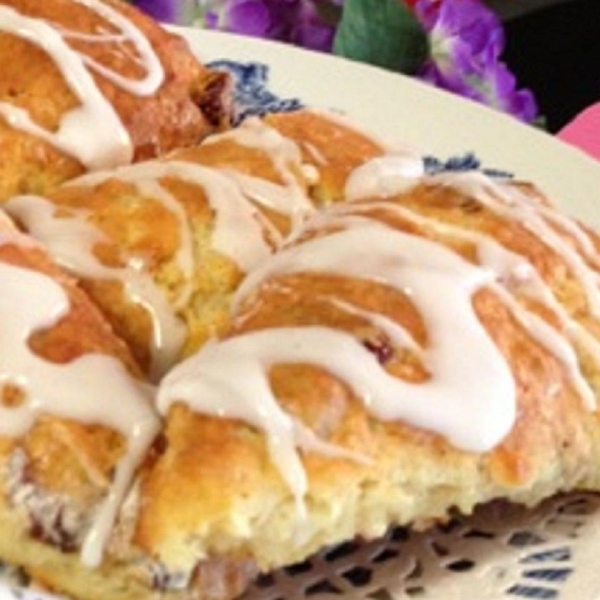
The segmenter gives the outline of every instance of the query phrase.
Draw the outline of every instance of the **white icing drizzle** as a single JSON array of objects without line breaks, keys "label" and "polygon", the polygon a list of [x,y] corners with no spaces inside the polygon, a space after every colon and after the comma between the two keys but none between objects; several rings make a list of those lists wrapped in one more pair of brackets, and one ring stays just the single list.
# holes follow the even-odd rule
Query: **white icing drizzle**
[{"label": "white icing drizzle", "polygon": [[69,300],[62,288],[50,278],[38,272],[0,263],[0,278],[3,292],[0,296],[0,314],[11,315],[3,320],[0,341],[0,354],[3,358],[0,370],[0,389],[7,385],[15,385],[26,395],[22,404],[11,408],[0,405],[0,435],[12,437],[24,436],[41,414],[50,414],[84,423],[102,425],[119,432],[127,439],[127,451],[118,463],[110,490],[94,519],[82,548],[82,560],[86,565],[95,566],[99,564],[119,508],[137,468],[158,431],[159,421],[152,410],[147,389],[128,374],[125,368],[116,358],[98,354],[87,354],[67,364],[56,364],[40,358],[29,349],[28,340],[35,331],[54,326],[69,310]]},{"label": "white icing drizzle", "polygon": [[180,310],[186,307],[193,293],[193,279],[195,268],[194,254],[192,233],[185,209],[157,180],[150,178],[139,179],[136,175],[131,180],[126,177],[119,177],[123,181],[131,181],[142,196],[152,198],[159,201],[165,208],[176,217],[179,227],[179,245],[175,255],[176,261],[184,277],[184,281],[178,294],[172,303],[174,310]]},{"label": "white icing drizzle", "polygon": [[144,269],[144,264],[132,257],[124,267],[112,267],[102,264],[94,253],[94,248],[101,243],[110,243],[109,239],[94,225],[87,220],[89,213],[85,210],[69,209],[70,216],[66,217],[57,216],[58,207],[44,198],[33,196],[20,196],[9,200],[5,206],[7,212],[22,223],[33,236],[44,244],[56,262],[79,277],[104,280],[118,280],[122,282],[125,292],[130,300],[143,306],[148,312],[153,322],[152,359],[150,370],[152,377],[156,379],[168,369],[176,360],[186,337],[185,326],[175,315],[164,294]]},{"label": "white icing drizzle", "polygon": [[[510,406],[514,399],[514,382],[507,364],[479,321],[472,306],[471,298],[474,293],[493,281],[493,273],[470,264],[447,248],[423,238],[395,230],[378,222],[371,222],[315,239],[282,251],[250,274],[237,291],[235,303],[266,279],[277,275],[305,272],[324,272],[376,281],[394,287],[408,296],[422,315],[430,341],[426,356],[426,365],[433,375],[429,383],[416,386],[402,382],[398,384],[407,387],[404,397],[418,395],[418,404],[437,403],[472,408],[475,412],[482,411],[480,397],[481,389],[495,390],[488,395],[485,410],[494,415],[495,422],[481,422],[475,429],[465,422],[451,424],[453,417],[445,414],[445,409],[437,412],[438,426],[419,425],[436,431],[461,447],[478,450],[491,447],[508,432],[514,415]],[[468,362],[455,353],[453,332],[458,328],[464,333],[462,355],[468,357]],[[395,409],[391,406],[380,405],[375,412],[388,419]],[[374,398],[368,405],[372,409],[378,402]],[[440,296],[445,298],[443,304],[437,300]],[[442,425],[447,415],[448,427]],[[399,413],[394,418],[403,418]]]},{"label": "white icing drizzle", "polygon": [[405,153],[390,153],[370,160],[352,171],[346,182],[344,195],[347,201],[351,201],[371,197],[387,197],[408,191],[418,183],[424,174],[424,165],[422,159],[416,155]]},{"label": "white icing drizzle", "polygon": [[[151,44],[144,34],[124,15],[101,0],[72,0],[92,10],[118,30],[124,41],[130,42],[136,49],[139,61],[144,67],[146,74],[142,79],[134,79],[126,77],[102,64],[85,54],[80,55],[85,64],[118,87],[134,95],[145,97],[154,94],[163,83],[165,75],[163,67]],[[100,33],[98,37],[107,41],[115,41],[115,35]]]},{"label": "white icing drizzle", "polygon": [[[67,219],[57,215],[57,208],[42,198],[30,196],[13,198],[6,205],[6,211],[22,222],[32,234],[43,240],[59,263],[81,277],[120,280],[131,301],[141,304],[148,310],[153,323],[151,376],[157,380],[176,360],[185,340],[185,327],[175,314],[187,306],[193,291],[194,274],[197,267],[194,258],[194,242],[186,209],[159,181],[164,178],[174,178],[202,188],[215,215],[211,241],[214,249],[232,260],[244,272],[248,272],[273,252],[267,236],[277,245],[282,242],[281,234],[257,208],[242,188],[251,183],[268,191],[271,208],[286,215],[304,215],[305,195],[301,199],[288,187],[272,185],[255,178],[246,178],[241,186],[232,170],[210,168],[193,162],[166,160],[129,165],[114,170],[89,173],[69,182],[66,186],[95,186],[113,178],[135,186],[141,195],[158,201],[175,216],[179,224],[180,242],[176,257],[185,281],[177,298],[169,303],[164,293],[145,270],[145,265],[135,257],[129,257],[126,268],[110,267],[102,264],[92,251],[96,245],[107,240],[100,230],[89,221],[90,211],[86,209],[68,209],[74,216]],[[254,141],[257,145],[261,139],[259,133]]]},{"label": "white icing drizzle", "polygon": [[[177,366],[161,381],[157,398],[157,408],[164,416],[175,401],[186,401],[195,411],[222,417],[241,419],[267,433],[268,448],[271,458],[297,499],[303,498],[307,490],[306,474],[295,450],[294,424],[291,416],[281,410],[271,391],[263,371],[264,365],[259,364],[245,348],[239,348],[230,342],[206,344],[198,353]],[[248,390],[254,394],[253,402],[248,401]]]},{"label": "white icing drizzle", "polygon": [[290,170],[290,165],[300,166],[302,162],[302,156],[299,146],[291,139],[284,136],[274,128],[268,125],[261,119],[257,117],[248,117],[238,128],[212,136],[204,141],[205,145],[218,143],[224,140],[230,140],[239,145],[260,150],[267,153],[272,159],[274,165],[282,179],[287,183],[294,179],[293,183],[297,183]]},{"label": "white icing drizzle", "polygon": [[[509,292],[514,284],[518,293],[542,304],[553,312],[564,330],[573,340],[582,344],[586,352],[600,365],[600,342],[589,333],[585,327],[569,314],[568,310],[561,304],[550,287],[546,284],[541,276],[526,258],[509,251],[493,240],[482,237],[479,242],[478,255],[480,261],[494,269],[499,273],[501,282]],[[474,236],[473,241],[477,242]]]},{"label": "white icing drizzle", "polygon": [[498,283],[489,285],[520,323],[537,342],[563,363],[570,380],[578,392],[587,408],[593,410],[597,407],[596,395],[582,374],[577,355],[567,339],[535,313],[528,310],[517,301],[515,293],[540,303],[552,311],[567,334],[581,343],[590,354],[600,363],[600,343],[575,320],[568,313],[555,297],[552,291],[532,265],[526,258],[507,249],[490,237],[477,232],[469,231],[454,225],[421,215],[407,207],[391,202],[378,201],[363,204],[343,205],[336,207],[336,212],[345,215],[348,211],[356,212],[369,211],[375,209],[391,212],[410,222],[458,240],[466,241],[475,245],[480,264],[494,273]]},{"label": "white icing drizzle", "polygon": [[595,410],[597,406],[596,397],[594,392],[582,374],[579,364],[579,360],[573,348],[560,333],[534,312],[524,310],[514,296],[501,286],[491,286],[496,295],[500,297],[513,314],[534,340],[551,352],[563,365],[571,382],[579,394],[585,407],[589,410]]},{"label": "white icing drizzle", "polygon": [[384,333],[390,340],[394,346],[407,349],[420,356],[422,355],[422,349],[418,344],[410,332],[399,324],[388,317],[375,312],[363,309],[355,305],[332,296],[318,296],[334,306],[352,315],[356,316],[365,320]]},{"label": "white icing drizzle", "polygon": [[[578,253],[565,242],[548,223],[557,225],[577,242],[586,259],[594,266],[600,266],[600,257],[590,237],[576,222],[520,191],[513,186],[494,181],[480,173],[446,174],[418,180],[403,163],[390,162],[388,171],[379,172],[368,163],[351,174],[346,190],[349,201],[372,197],[384,197],[403,193],[422,182],[442,183],[456,188],[480,201],[487,207],[502,216],[520,222],[556,252],[567,264],[586,292],[591,312],[600,307],[599,276],[585,262]],[[506,288],[517,272],[527,273],[527,282],[521,282],[519,291],[551,309],[569,336],[580,343],[596,362],[600,365],[600,343],[579,323],[571,317],[529,262],[523,257],[509,251],[489,237],[421,216],[405,207],[390,203],[376,202],[361,208],[381,208],[391,211],[412,222],[472,243],[478,247],[479,258],[483,265],[496,271]],[[539,343],[561,360],[585,405],[593,409],[597,405],[595,393],[583,376],[575,352],[566,339],[536,315],[520,306],[509,292],[494,288],[513,314]],[[349,209],[340,205],[337,212],[346,214]],[[397,181],[397,185],[387,187],[386,181]]]},{"label": "white icing drizzle", "polygon": [[306,141],[302,141],[302,147],[309,153],[312,160],[315,164],[321,167],[327,166],[330,163],[321,150],[311,143]]},{"label": "white icing drizzle", "polygon": [[[175,367],[161,382],[157,399],[157,409],[165,416],[176,401],[186,401],[196,412],[227,418],[242,420],[266,433],[270,456],[282,477],[294,494],[302,518],[305,511],[302,500],[307,490],[306,474],[295,448],[300,446],[309,451],[366,462],[365,457],[323,442],[298,421],[281,409],[271,390],[263,368],[268,368],[267,364],[260,365],[244,345],[236,342],[246,340],[246,336],[227,342],[207,344],[195,355]],[[270,364],[279,362],[273,359]],[[250,402],[249,392],[253,396]]]},{"label": "white icing drizzle", "polygon": [[0,102],[0,115],[13,127],[35,136],[76,158],[88,169],[104,168],[132,161],[133,152],[129,135],[111,104],[101,94],[79,55],[73,52],[58,33],[48,23],[21,15],[8,6],[0,6],[0,30],[17,35],[38,46],[51,56],[70,88],[81,101],[81,105],[68,112],[63,116],[57,131],[51,132],[34,122],[26,110],[5,102]]},{"label": "white icing drizzle", "polygon": [[[269,277],[304,272],[328,272],[377,281],[394,287],[410,297],[423,317],[430,345],[424,350],[425,365],[432,375],[427,382],[416,384],[397,379],[387,373],[368,350],[354,336],[324,327],[270,329],[242,335],[213,344],[173,370],[161,384],[158,396],[159,410],[164,414],[175,401],[187,402],[194,410],[245,420],[266,431],[273,461],[298,499],[305,491],[305,475],[300,468],[293,438],[289,438],[289,427],[281,422],[281,411],[269,387],[267,371],[272,364],[307,363],[321,367],[347,383],[373,414],[385,421],[401,420],[441,435],[460,448],[478,452],[490,450],[511,430],[515,417],[515,384],[508,365],[478,320],[472,305],[472,294],[493,281],[493,273],[470,264],[444,246],[392,229],[377,222],[366,222],[284,250],[248,275],[237,294],[235,304]],[[455,334],[461,330],[461,352],[456,352]],[[285,451],[274,447],[282,441],[286,444]]]},{"label": "white icing drizzle", "polygon": [[[245,420],[267,433],[272,459],[297,499],[306,492],[306,479],[296,452],[297,439],[289,438],[281,422],[283,414],[269,385],[268,372],[273,364],[306,363],[325,369],[349,385],[374,415],[383,420],[402,420],[445,437],[458,448],[481,453],[492,449],[511,431],[516,415],[516,385],[509,366],[480,323],[472,305],[472,295],[485,286],[494,292],[531,337],[560,361],[570,381],[588,409],[596,409],[596,395],[582,374],[577,354],[567,337],[580,342],[593,357],[600,357],[600,344],[569,314],[527,259],[503,247],[491,237],[431,219],[392,202],[381,201],[337,205],[324,215],[317,215],[302,229],[294,231],[289,240],[298,244],[286,247],[248,275],[235,295],[232,312],[265,281],[284,274],[323,272],[372,280],[394,287],[409,296],[423,318],[428,336],[427,348],[420,349],[410,334],[388,318],[329,296],[321,298],[373,324],[390,338],[395,346],[418,351],[431,377],[425,383],[413,384],[391,377],[355,337],[326,327],[297,327],[270,329],[244,334],[213,344],[175,369],[159,388],[159,410],[164,413],[179,400],[200,412]],[[399,194],[417,183],[420,173],[405,172],[405,163],[390,158],[389,162],[372,161],[356,171],[348,186],[353,198]],[[517,207],[503,196],[487,202],[504,216],[521,221],[563,257],[578,277],[584,276],[584,288],[595,276],[586,264],[532,208]],[[410,222],[475,245],[481,266],[474,266],[446,246],[393,229],[363,213],[381,209],[392,211]],[[543,215],[572,235],[592,262],[597,257],[591,239],[575,224]],[[564,335],[516,298],[527,298],[548,307],[557,317]],[[323,227],[331,233],[299,243],[302,233]],[[461,331],[461,352],[455,352],[455,331]],[[285,438],[286,447],[277,451],[273,444]],[[441,177],[451,185],[453,179]]]},{"label": "white icing drizzle", "polygon": [[286,193],[282,193],[281,186],[272,183],[263,182],[236,172],[235,177],[248,195],[255,201],[284,214],[290,216],[294,224],[300,223],[307,215],[314,212],[314,206],[298,182],[297,175],[293,172],[293,168],[302,173],[302,155],[299,147],[292,139],[285,137],[275,129],[269,126],[260,119],[255,117],[250,117],[235,129],[209,138],[203,143],[212,144],[224,140],[230,140],[240,145],[261,150],[269,156],[274,167],[284,183]]},{"label": "white icing drizzle", "polygon": [[[514,186],[502,185],[479,173],[470,173],[466,174],[440,175],[432,180],[453,187],[475,198],[485,206],[499,215],[520,223],[560,256],[585,292],[590,312],[595,318],[600,318],[600,294],[598,273],[591,268],[582,257],[544,218],[542,210]],[[554,221],[564,226],[565,220],[554,217]],[[573,222],[567,228],[572,232],[577,225]],[[580,229],[579,241],[586,235]]]},{"label": "white icing drizzle", "polygon": [[17,244],[19,247],[26,248],[35,248],[40,249],[42,248],[38,241],[28,235],[24,234],[17,230],[15,226],[3,209],[0,209],[0,246]]},{"label": "white icing drizzle", "polygon": [[294,193],[290,193],[290,189],[265,179],[261,179],[231,170],[226,171],[227,176],[234,180],[246,197],[264,207],[292,218],[296,216],[305,216],[313,213],[315,209],[306,196],[302,193],[302,199],[299,204],[299,196]]},{"label": "white icing drizzle", "polygon": [[53,27],[66,39],[71,39],[81,41],[88,43],[100,44],[111,43],[124,43],[128,41],[126,36],[122,34],[113,34],[104,29],[103,29],[97,33],[89,33],[89,34],[71,30],[63,27],[58,23],[52,22]]},{"label": "white icing drizzle", "polygon": [[195,163],[176,160],[154,161],[124,167],[114,171],[87,174],[68,183],[68,185],[97,185],[109,179],[115,179],[134,184],[142,194],[146,190],[149,196],[163,202],[164,206],[178,217],[181,229],[182,245],[180,264],[189,277],[193,268],[193,245],[187,216],[181,204],[159,184],[158,179],[172,177],[204,189],[209,204],[215,214],[215,221],[212,242],[215,249],[235,262],[242,271],[248,271],[272,252],[271,248],[265,238],[263,225],[258,211],[225,172]]},{"label": "white icing drizzle", "polygon": [[555,224],[573,238],[578,244],[585,257],[591,262],[594,267],[600,268],[600,256],[590,236],[574,219],[562,214],[553,207],[544,205],[523,193],[522,200],[528,204],[548,221]]},{"label": "white icing drizzle", "polygon": [[[152,95],[164,81],[164,70],[150,43],[139,29],[123,15],[110,6],[98,0],[72,0],[85,6],[116,27],[126,40],[134,45],[147,74],[143,79],[137,80],[127,78],[108,68],[86,55],[73,50],[64,40],[59,30],[44,20],[27,17],[7,6],[0,6],[0,30],[20,37],[37,46],[50,56],[63,76],[69,88],[79,100],[80,104],[63,115],[57,131],[50,131],[38,125],[24,109],[6,102],[0,102],[0,114],[11,126],[41,139],[80,161],[86,168],[92,170],[106,168],[131,162],[133,155],[133,147],[127,130],[111,104],[100,91],[85,65],[127,92],[141,96]],[[108,34],[106,41],[114,41],[114,34]]]}]

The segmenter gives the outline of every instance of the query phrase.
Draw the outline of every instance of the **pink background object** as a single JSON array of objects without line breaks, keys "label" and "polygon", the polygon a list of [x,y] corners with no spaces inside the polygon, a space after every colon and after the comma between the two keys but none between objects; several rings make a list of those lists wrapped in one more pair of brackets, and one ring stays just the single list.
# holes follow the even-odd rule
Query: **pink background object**
[{"label": "pink background object", "polygon": [[593,157],[600,161],[600,102],[586,109],[560,131],[557,136],[564,141],[578,147]]}]

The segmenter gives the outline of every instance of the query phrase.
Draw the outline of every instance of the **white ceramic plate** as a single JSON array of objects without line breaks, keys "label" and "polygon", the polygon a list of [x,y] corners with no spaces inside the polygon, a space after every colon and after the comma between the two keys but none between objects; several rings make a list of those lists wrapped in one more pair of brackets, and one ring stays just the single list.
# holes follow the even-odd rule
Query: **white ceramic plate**
[{"label": "white ceramic plate", "polygon": [[[546,598],[556,600],[600,600],[600,573],[595,565],[596,543],[600,530],[600,496],[584,495],[549,501],[534,512],[512,510],[500,513],[493,506],[450,531],[438,530],[406,540],[394,534],[368,545],[344,547],[343,551],[325,552],[297,571],[282,571],[251,593],[254,598],[297,600],[374,599],[397,600],[517,600],[525,598]],[[352,62],[283,45],[213,32],[179,29],[203,61],[227,59],[242,63],[260,63],[268,66],[268,89],[281,98],[298,99],[310,106],[340,110],[368,130],[396,145],[405,145],[443,160],[472,153],[487,167],[511,172],[536,183],[567,211],[600,227],[600,164],[539,130],[519,124],[512,118],[399,75]],[[35,592],[15,592],[0,583],[0,600],[37,600],[43,596]],[[445,555],[432,551],[443,544]]]}]

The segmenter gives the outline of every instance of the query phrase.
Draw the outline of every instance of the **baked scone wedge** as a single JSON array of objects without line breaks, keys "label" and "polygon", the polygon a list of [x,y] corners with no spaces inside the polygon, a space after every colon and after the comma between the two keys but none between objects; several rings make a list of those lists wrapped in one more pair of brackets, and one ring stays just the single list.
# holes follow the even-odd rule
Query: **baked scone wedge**
[{"label": "baked scone wedge", "polygon": [[141,477],[138,520],[131,543],[159,560],[176,581],[202,572],[203,561],[222,556],[252,561],[263,572],[304,559],[319,548],[358,536],[379,537],[392,523],[425,526],[455,509],[467,514],[478,504],[499,497],[531,505],[556,492],[598,485],[598,237],[549,206],[536,191],[512,182],[495,182],[478,173],[407,179],[399,194],[335,205],[306,225],[289,244],[248,276],[236,293],[231,329],[224,339],[209,344],[169,373],[159,385],[158,408],[167,420],[158,460]]},{"label": "baked scone wedge", "polygon": [[129,4],[119,0],[1,0],[0,5],[0,60],[3,66],[0,86],[0,201],[16,193],[43,193],[60,183],[86,171],[112,167],[160,155],[174,148],[196,144],[208,134],[229,125],[229,76],[204,67],[196,60],[183,39],[167,31]]},{"label": "baked scone wedge", "polygon": [[[160,420],[153,409],[151,392],[124,344],[116,338],[99,311],[76,285],[55,266],[36,242],[18,232],[4,216],[0,216],[0,427],[0,555],[4,561],[27,567],[28,572],[42,584],[46,582],[45,573],[66,580],[79,578],[77,569],[89,574],[88,584],[95,586],[104,566],[95,575],[92,569],[101,563],[124,499],[132,486],[136,471],[148,457],[155,438],[159,432]],[[113,576],[104,583],[104,598],[122,593],[123,582],[116,568]]]},{"label": "baked scone wedge", "polygon": [[[179,358],[199,348],[206,340],[223,332],[228,326],[230,298],[243,276],[277,249],[292,229],[316,211],[320,201],[312,192],[320,180],[339,170],[336,161],[325,164],[312,160],[295,141],[259,119],[249,119],[234,130],[214,135],[197,147],[176,151],[157,161],[85,175],[42,197],[24,196],[9,199],[5,209],[25,228],[46,245],[55,260],[77,277],[123,339],[129,343],[137,360],[156,379]],[[309,122],[314,129],[328,134],[339,130],[338,138],[344,139],[345,153],[361,154],[366,138],[350,136],[346,127],[324,115],[309,115]],[[300,128],[307,121],[303,112],[286,116],[285,122]],[[352,162],[357,167],[365,157]]]}]

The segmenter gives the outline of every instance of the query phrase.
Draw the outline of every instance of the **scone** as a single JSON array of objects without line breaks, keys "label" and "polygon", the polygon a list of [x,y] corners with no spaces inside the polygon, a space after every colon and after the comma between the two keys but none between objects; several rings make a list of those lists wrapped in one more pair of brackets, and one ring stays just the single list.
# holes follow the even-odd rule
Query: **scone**
[{"label": "scone", "polygon": [[160,155],[174,148],[195,144],[208,134],[227,125],[229,117],[229,81],[226,75],[212,71],[198,63],[182,39],[166,31],[130,5],[119,0],[1,0],[0,5],[0,59],[2,66],[0,85],[0,201],[15,193],[44,193],[58,184],[88,170],[104,169]]},{"label": "scone", "polygon": [[0,315],[0,547],[0,554],[4,560],[27,565],[32,573],[49,568],[60,572],[61,556],[77,549],[88,567],[101,562],[124,498],[130,490],[136,471],[148,457],[161,423],[152,406],[152,394],[123,343],[116,338],[99,311],[76,285],[55,266],[36,242],[20,233],[3,216],[0,225]]},{"label": "scone", "polygon": [[404,179],[400,193],[335,205],[306,225],[289,244],[245,279],[235,296],[231,330],[223,340],[208,345],[168,374],[159,387],[158,408],[167,420],[159,460],[142,475],[133,545],[158,558],[171,574],[202,572],[202,560],[221,555],[252,561],[263,572],[303,559],[319,548],[352,538],[380,536],[390,524],[424,525],[444,518],[453,507],[468,515],[476,504],[500,497],[531,505],[558,491],[598,485],[598,427],[599,343],[598,238],[548,205],[533,189],[510,182],[493,182],[479,173]]},{"label": "scone", "polygon": [[[5,208],[24,228],[45,243],[55,260],[74,274],[114,326],[116,332],[129,343],[139,363],[156,379],[181,357],[198,349],[207,340],[223,332],[229,323],[229,300],[243,276],[277,249],[292,229],[316,211],[320,195],[312,192],[334,174],[340,182],[339,160],[319,162],[304,153],[299,144],[258,119],[249,119],[234,130],[214,135],[197,147],[177,151],[160,160],[83,176],[42,197],[24,196],[9,199]],[[299,129],[309,121],[316,134],[324,131],[323,138],[333,132],[343,139],[346,155],[355,153],[354,166],[360,163],[366,138],[351,134],[329,116],[298,112],[276,121]]]}]

